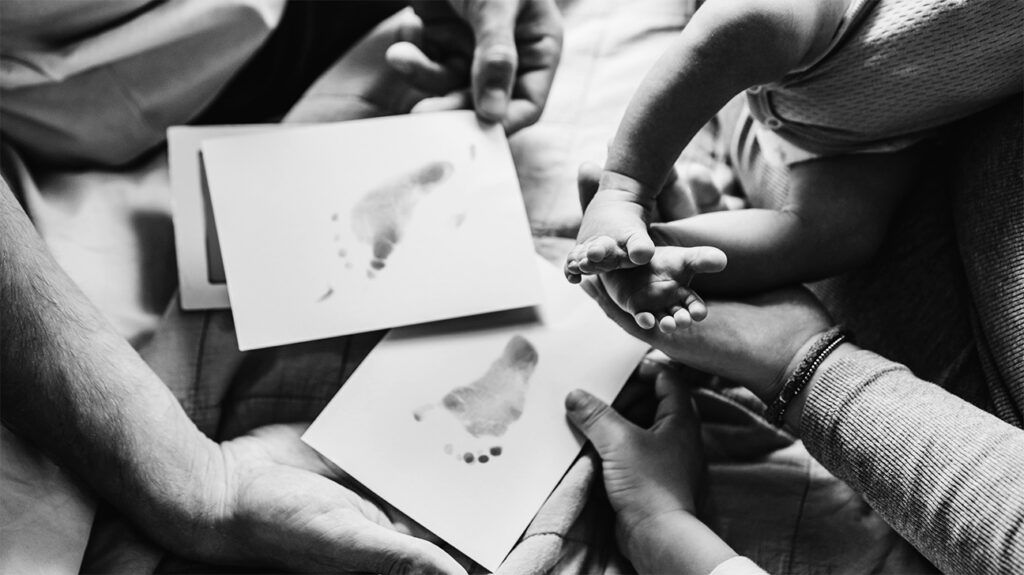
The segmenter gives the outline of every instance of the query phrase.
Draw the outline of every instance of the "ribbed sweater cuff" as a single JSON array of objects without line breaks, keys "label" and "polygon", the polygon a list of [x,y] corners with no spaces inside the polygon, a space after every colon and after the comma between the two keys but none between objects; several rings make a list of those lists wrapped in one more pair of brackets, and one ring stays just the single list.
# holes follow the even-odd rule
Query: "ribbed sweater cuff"
[{"label": "ribbed sweater cuff", "polygon": [[802,436],[808,451],[835,475],[849,484],[899,533],[945,572],[980,574],[1024,573],[1024,475],[1024,432],[930,383],[917,378],[905,367],[867,351],[855,351],[826,368],[810,391],[801,419]]},{"label": "ribbed sweater cuff", "polygon": [[867,350],[859,350],[840,359],[821,373],[818,382],[811,389],[801,417],[802,438],[810,453],[825,463],[834,457],[842,443],[836,441],[835,433],[840,425],[857,425],[848,418],[856,417],[857,411],[849,409],[849,405],[856,402],[869,392],[868,387],[882,376],[895,371],[900,371],[910,375],[909,369]]}]

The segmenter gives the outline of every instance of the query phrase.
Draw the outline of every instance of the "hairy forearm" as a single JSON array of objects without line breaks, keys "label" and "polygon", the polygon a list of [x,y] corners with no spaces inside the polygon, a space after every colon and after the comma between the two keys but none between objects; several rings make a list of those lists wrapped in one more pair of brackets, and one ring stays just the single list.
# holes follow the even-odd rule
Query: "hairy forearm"
[{"label": "hairy forearm", "polygon": [[[100,495],[145,528],[162,543],[172,545],[177,537],[189,537],[188,531],[202,524],[204,494],[196,491],[196,478],[218,464],[215,447],[190,421],[174,397],[122,337],[117,334],[56,263],[4,181],[0,180],[0,371],[3,422],[89,484]],[[156,521],[164,524],[160,530],[152,529]]]},{"label": "hairy forearm", "polygon": [[717,295],[743,295],[827,277],[860,263],[862,257],[860,245],[853,245],[844,238],[825,239],[829,231],[793,212],[758,209],[745,209],[709,213],[667,223],[652,224],[651,230],[657,244],[690,247],[708,245],[724,250],[728,258],[728,267],[720,273],[696,276],[693,287]]}]

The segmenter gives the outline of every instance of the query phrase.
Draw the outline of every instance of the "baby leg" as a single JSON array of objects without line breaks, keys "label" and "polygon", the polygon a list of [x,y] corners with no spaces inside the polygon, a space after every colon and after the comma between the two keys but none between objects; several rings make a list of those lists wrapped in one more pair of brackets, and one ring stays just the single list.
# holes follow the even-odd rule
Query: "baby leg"
[{"label": "baby leg", "polygon": [[707,309],[703,301],[689,286],[694,276],[700,273],[714,273],[723,270],[727,264],[724,252],[714,247],[687,247],[659,246],[649,264],[630,269],[613,271],[602,275],[602,280],[611,298],[624,310],[633,315],[639,326],[644,329],[650,329],[657,325],[665,333],[673,332],[677,327],[687,328],[693,321],[701,321],[707,316]]}]

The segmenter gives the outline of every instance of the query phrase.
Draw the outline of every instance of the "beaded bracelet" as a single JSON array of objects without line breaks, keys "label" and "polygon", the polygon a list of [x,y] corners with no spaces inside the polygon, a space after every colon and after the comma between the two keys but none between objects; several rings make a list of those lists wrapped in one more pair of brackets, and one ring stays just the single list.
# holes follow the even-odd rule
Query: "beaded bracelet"
[{"label": "beaded bracelet", "polygon": [[782,427],[785,414],[790,402],[802,391],[810,381],[816,370],[832,351],[847,339],[847,333],[842,327],[836,326],[827,331],[813,344],[804,357],[797,368],[785,383],[779,395],[770,405],[767,410],[766,416],[769,421],[778,427]]}]

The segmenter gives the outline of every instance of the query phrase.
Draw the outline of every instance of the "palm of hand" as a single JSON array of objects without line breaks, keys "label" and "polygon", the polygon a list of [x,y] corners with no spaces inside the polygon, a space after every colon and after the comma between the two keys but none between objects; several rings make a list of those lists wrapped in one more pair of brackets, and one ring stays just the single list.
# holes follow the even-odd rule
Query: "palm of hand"
[{"label": "palm of hand", "polygon": [[228,512],[228,525],[222,531],[230,539],[223,544],[229,561],[252,559],[286,568],[307,571],[330,571],[391,573],[402,572],[465,573],[453,559],[427,541],[407,536],[398,530],[409,531],[407,527],[391,520],[383,509],[364,497],[336,482],[345,478],[341,472],[328,466],[314,451],[299,441],[302,425],[276,425],[259,429],[249,435],[222,444],[227,486],[223,504]]}]

